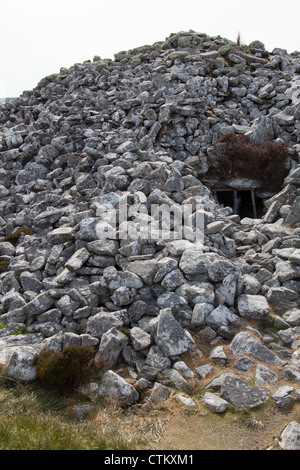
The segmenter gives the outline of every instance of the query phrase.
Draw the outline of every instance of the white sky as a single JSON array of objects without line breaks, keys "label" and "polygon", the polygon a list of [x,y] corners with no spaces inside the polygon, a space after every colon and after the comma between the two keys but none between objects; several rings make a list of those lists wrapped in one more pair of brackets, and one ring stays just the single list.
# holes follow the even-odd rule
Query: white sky
[{"label": "white sky", "polygon": [[115,53],[163,40],[172,33],[191,30],[214,36],[218,35],[235,41],[240,31],[242,43],[247,44],[257,39],[264,43],[267,50],[271,51],[276,47],[287,49],[289,53],[300,49],[299,21],[300,15],[300,0],[150,0],[146,2],[135,0],[44,0],[0,0],[1,25],[0,30],[0,96],[18,96],[24,91],[33,89],[43,77],[59,71],[61,67],[69,67],[75,63],[82,62],[98,55],[103,58],[113,58]]}]

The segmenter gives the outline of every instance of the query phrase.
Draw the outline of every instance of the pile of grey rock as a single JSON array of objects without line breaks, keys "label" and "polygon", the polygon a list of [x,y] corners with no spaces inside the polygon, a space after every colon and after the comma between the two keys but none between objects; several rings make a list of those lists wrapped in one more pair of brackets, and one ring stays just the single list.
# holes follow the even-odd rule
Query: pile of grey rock
[{"label": "pile of grey rock", "polygon": [[[300,380],[300,164],[294,159],[288,160],[287,176],[279,193],[264,192],[265,210],[261,218],[240,218],[231,208],[218,204],[205,177],[209,169],[209,157],[218,139],[230,132],[248,135],[257,146],[265,141],[286,142],[292,156],[300,150],[300,52],[289,53],[279,48],[269,53],[259,41],[241,47],[228,40],[191,31],[173,34],[164,41],[116,54],[114,60],[97,57],[45,78],[31,91],[0,107],[0,233],[0,262],[6,266],[0,276],[0,361],[11,377],[25,382],[37,379],[31,357],[45,349],[60,350],[71,344],[89,345],[96,349],[96,360],[105,358],[108,368],[99,385],[99,394],[112,396],[131,403],[139,400],[144,389],[158,390],[171,384],[189,393],[191,378],[205,382],[220,367],[231,368],[232,376],[219,382],[220,395],[208,396],[207,401],[224,410],[224,402],[250,408],[266,401],[273,386],[278,407],[300,397],[296,387]],[[204,224],[203,245],[186,236],[179,239],[118,238],[120,227],[113,231],[108,207],[115,211],[125,200],[129,211],[142,204],[146,208],[145,219],[151,218],[150,209],[153,204],[192,206],[194,218],[200,203]],[[184,352],[197,358],[197,367],[193,370],[180,358]],[[255,377],[256,387],[251,387],[244,380],[248,373]],[[291,388],[282,391],[280,380],[291,381]],[[134,387],[125,378],[129,377],[137,382]],[[19,238],[8,237],[19,229]],[[26,328],[26,334],[12,334]]]}]

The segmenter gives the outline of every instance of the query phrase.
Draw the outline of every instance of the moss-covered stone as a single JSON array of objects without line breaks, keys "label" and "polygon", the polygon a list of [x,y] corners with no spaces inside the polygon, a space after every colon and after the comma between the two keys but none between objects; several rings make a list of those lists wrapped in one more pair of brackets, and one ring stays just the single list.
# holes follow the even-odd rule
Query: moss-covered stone
[{"label": "moss-covered stone", "polygon": [[0,242],[6,242],[8,241],[12,243],[16,242],[23,233],[27,235],[31,235],[33,234],[32,230],[26,227],[22,227],[16,231],[0,239]]}]

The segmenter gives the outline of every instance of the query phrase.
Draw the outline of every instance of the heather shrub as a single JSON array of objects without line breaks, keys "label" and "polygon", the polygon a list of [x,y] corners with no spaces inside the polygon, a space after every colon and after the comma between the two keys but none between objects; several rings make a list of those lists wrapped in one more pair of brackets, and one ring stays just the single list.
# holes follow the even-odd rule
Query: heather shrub
[{"label": "heather shrub", "polygon": [[49,388],[67,392],[72,390],[91,376],[94,371],[94,362],[93,364],[94,351],[92,348],[85,346],[78,346],[69,346],[60,352],[56,352],[49,350],[43,351],[35,356],[33,362],[36,367],[37,375],[43,385]]},{"label": "heather shrub", "polygon": [[249,178],[261,181],[262,186],[275,191],[280,189],[283,181],[287,175],[289,170],[287,164],[288,151],[286,143],[266,142],[259,146],[252,143],[248,135],[229,133],[219,140],[216,144],[215,148],[208,161],[210,169],[208,175],[220,181],[224,181],[230,178]]}]

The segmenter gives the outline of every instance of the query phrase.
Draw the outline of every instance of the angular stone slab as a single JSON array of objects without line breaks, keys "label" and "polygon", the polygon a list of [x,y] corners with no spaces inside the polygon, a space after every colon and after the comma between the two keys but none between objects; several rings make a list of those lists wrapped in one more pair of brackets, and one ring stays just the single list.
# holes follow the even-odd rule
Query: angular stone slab
[{"label": "angular stone slab", "polygon": [[281,435],[281,442],[279,442],[280,447],[284,450],[300,450],[300,424],[295,421],[290,422],[283,431]]},{"label": "angular stone slab", "polygon": [[258,359],[266,363],[282,364],[286,363],[283,361],[269,349],[262,344],[250,334],[246,332],[242,331],[237,334],[231,342],[230,347],[231,351],[236,355],[251,354]]},{"label": "angular stone slab", "polygon": [[270,395],[269,391],[265,389],[260,389],[256,387],[253,387],[245,382],[238,378],[228,376],[225,380],[221,387],[221,397],[235,406],[239,408],[248,408],[252,409],[265,403],[268,399]]},{"label": "angular stone slab", "polygon": [[88,318],[86,329],[86,333],[90,334],[97,338],[101,338],[102,335],[110,329],[114,327],[117,328],[122,327],[124,323],[120,317],[117,312],[100,312]]},{"label": "angular stone slab", "polygon": [[174,317],[170,308],[161,310],[159,315],[157,328],[156,339],[156,343],[162,350],[166,356],[171,356],[181,354],[191,348],[193,343],[191,338]]},{"label": "angular stone slab", "polygon": [[227,408],[229,403],[225,400],[217,395],[209,392],[206,392],[203,398],[203,402],[210,407],[217,413],[221,413],[225,412]]},{"label": "angular stone slab", "polygon": [[238,304],[237,306],[240,316],[246,318],[250,319],[263,321],[270,322],[272,321],[272,317],[269,305],[267,301],[264,296],[260,295],[242,294],[238,299]]},{"label": "angular stone slab", "polygon": [[54,299],[51,297],[49,293],[45,292],[42,293],[38,295],[24,307],[24,313],[31,316],[34,315],[38,315],[48,310],[54,303]]},{"label": "angular stone slab", "polygon": [[90,254],[86,248],[81,248],[75,252],[67,262],[66,261],[65,267],[71,271],[75,271],[81,268],[85,262],[86,262],[90,255]]},{"label": "angular stone slab", "polygon": [[101,378],[98,391],[98,395],[101,397],[108,397],[116,400],[120,402],[131,403],[135,403],[139,398],[139,394],[134,387],[130,384],[122,377],[116,373],[109,369]]},{"label": "angular stone slab", "polygon": [[119,331],[114,327],[113,327],[107,331],[102,335],[101,340],[98,351],[95,357],[95,362],[101,361],[105,361],[107,363],[112,367],[116,366],[118,361],[119,356],[123,348],[128,344],[129,340],[126,335]]}]

